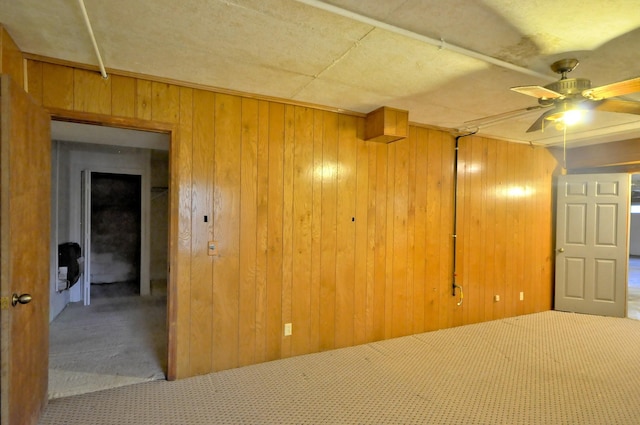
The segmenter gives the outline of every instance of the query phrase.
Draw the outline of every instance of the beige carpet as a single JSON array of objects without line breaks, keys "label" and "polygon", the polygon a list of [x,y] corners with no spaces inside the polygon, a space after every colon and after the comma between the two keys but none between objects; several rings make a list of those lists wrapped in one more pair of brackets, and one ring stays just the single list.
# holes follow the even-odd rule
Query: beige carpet
[{"label": "beige carpet", "polygon": [[81,303],[70,303],[50,325],[49,388],[49,399],[64,397],[165,378],[167,352],[166,321],[166,293],[142,297],[135,294],[136,285],[125,283],[92,285],[92,304],[86,307]]},{"label": "beige carpet", "polygon": [[640,424],[640,322],[625,318],[608,318],[551,311],[368,344],[356,347],[297,357],[173,382],[155,381],[51,401],[40,424],[420,424]]}]

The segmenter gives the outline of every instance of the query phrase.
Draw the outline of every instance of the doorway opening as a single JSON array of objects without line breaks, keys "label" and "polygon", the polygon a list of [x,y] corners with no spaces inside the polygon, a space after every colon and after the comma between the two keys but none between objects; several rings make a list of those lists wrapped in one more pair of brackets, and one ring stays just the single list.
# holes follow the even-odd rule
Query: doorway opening
[{"label": "doorway opening", "polygon": [[[169,154],[169,135],[89,125],[52,121],[52,244],[56,255],[58,243],[79,243],[81,250],[81,276],[79,283],[66,289],[60,282],[51,282],[49,398],[56,398],[157,379],[164,379],[167,371],[167,306],[169,202],[168,196]],[[140,132],[146,137],[162,136],[163,141],[152,143],[137,140]],[[57,259],[52,256],[52,276],[58,276]],[[88,184],[83,187],[83,174]],[[70,125],[76,133],[67,131]]]},{"label": "doorway opening", "polygon": [[133,295],[140,295],[141,220],[141,175],[136,175],[92,172],[90,191],[90,246],[92,251],[90,268],[91,274],[91,285],[98,291],[94,290],[93,297]]}]

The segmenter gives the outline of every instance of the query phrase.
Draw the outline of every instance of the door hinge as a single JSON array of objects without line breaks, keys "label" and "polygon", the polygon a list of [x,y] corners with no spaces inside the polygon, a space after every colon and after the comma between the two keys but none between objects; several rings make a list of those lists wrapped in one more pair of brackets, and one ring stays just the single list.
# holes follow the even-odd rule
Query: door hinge
[{"label": "door hinge", "polygon": [[11,301],[9,297],[0,297],[0,310],[8,310],[11,305]]}]

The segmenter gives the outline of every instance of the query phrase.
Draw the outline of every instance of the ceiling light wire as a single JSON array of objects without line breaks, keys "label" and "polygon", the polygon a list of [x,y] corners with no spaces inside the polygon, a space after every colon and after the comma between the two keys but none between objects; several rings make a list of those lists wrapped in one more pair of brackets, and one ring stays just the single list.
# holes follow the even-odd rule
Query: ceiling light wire
[{"label": "ceiling light wire", "polygon": [[78,0],[91,40],[99,63],[100,71],[103,79],[108,79],[108,75],[105,68],[94,34],[85,5],[83,0]]}]

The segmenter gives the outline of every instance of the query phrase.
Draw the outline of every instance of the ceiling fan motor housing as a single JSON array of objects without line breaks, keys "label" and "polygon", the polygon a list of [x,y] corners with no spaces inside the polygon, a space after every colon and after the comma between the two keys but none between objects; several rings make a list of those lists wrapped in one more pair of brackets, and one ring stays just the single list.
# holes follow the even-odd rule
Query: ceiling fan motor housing
[{"label": "ceiling fan motor housing", "polygon": [[581,95],[583,91],[591,88],[591,81],[587,79],[581,78],[573,78],[569,79],[562,79],[544,86],[546,88],[561,94],[565,97],[569,97],[577,95]]}]

